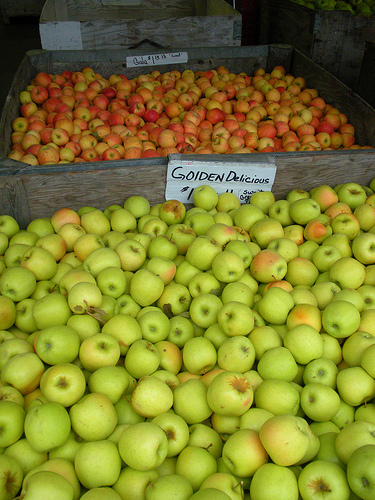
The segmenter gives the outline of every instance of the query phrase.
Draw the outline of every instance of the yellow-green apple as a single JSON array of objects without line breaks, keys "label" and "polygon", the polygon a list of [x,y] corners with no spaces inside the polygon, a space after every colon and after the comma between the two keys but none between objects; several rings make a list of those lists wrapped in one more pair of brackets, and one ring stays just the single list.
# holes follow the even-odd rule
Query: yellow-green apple
[{"label": "yellow-green apple", "polygon": [[335,190],[330,186],[326,184],[322,184],[311,189],[310,194],[311,198],[318,202],[322,213],[326,211],[329,207],[338,202],[338,196]]},{"label": "yellow-green apple", "polygon": [[147,217],[147,216],[141,217],[138,222],[138,231],[151,234],[153,236],[155,236],[166,233],[168,229],[168,225],[157,216],[156,216],[150,212],[148,215],[148,219],[149,220],[143,221],[143,217]]},{"label": "yellow-green apple", "polygon": [[338,201],[346,203],[353,211],[361,204],[365,203],[367,196],[366,192],[363,187],[359,184],[355,182],[348,182],[343,184],[338,188],[337,193],[338,197]]},{"label": "yellow-green apple", "polygon": [[360,313],[353,303],[343,300],[336,300],[329,303],[322,312],[322,323],[324,331],[337,338],[346,338],[353,334],[358,328],[360,324]]},{"label": "yellow-green apple", "polygon": [[227,283],[233,282],[238,280],[243,275],[245,267],[243,260],[239,254],[233,251],[229,250],[218,253],[214,258],[212,262],[211,268],[214,275],[220,282]]},{"label": "yellow-green apple", "polygon": [[259,431],[259,437],[272,462],[281,466],[291,466],[299,462],[305,455],[309,447],[309,443],[310,439],[309,434],[308,424],[306,420],[300,417],[290,414],[285,414],[281,415],[275,415],[264,422]]},{"label": "yellow-green apple", "polygon": [[17,389],[23,395],[29,394],[38,387],[42,375],[45,370],[44,364],[34,352],[26,352],[17,354],[11,357],[3,367],[1,373],[1,381],[3,384],[10,385]]},{"label": "yellow-green apple", "polygon": [[287,281],[294,287],[298,285],[313,286],[317,279],[319,275],[319,271],[313,262],[307,258],[299,256],[290,260],[287,265],[287,271],[285,275],[285,280]]},{"label": "yellow-green apple", "polygon": [[36,301],[33,306],[33,315],[37,328],[40,330],[49,326],[58,325],[64,325],[72,314],[66,297],[57,291],[53,291],[53,292],[44,296]]},{"label": "yellow-green apple", "polygon": [[0,345],[0,369],[2,370],[6,364],[13,356],[24,353],[30,352],[34,352],[32,344],[26,340],[20,338],[14,337],[9,338],[5,338]]},{"label": "yellow-green apple", "polygon": [[176,473],[181,476],[186,478],[190,483],[194,492],[198,491],[204,480],[212,474],[217,473],[217,463],[215,457],[206,449],[196,446],[187,445],[180,453],[177,458],[176,467]]},{"label": "yellow-green apple", "polygon": [[147,256],[145,247],[139,242],[135,240],[131,239],[126,239],[118,243],[114,250],[119,257],[121,268],[123,270],[135,272],[142,266],[145,261]]},{"label": "yellow-green apple", "polygon": [[123,432],[118,443],[118,450],[123,461],[129,466],[140,471],[145,471],[153,469],[161,465],[167,456],[168,450],[168,440],[166,434],[163,429],[156,424],[151,422],[145,421],[127,427]]},{"label": "yellow-green apple", "polygon": [[[2,295],[0,297],[0,328],[5,331],[13,325],[17,317],[17,311],[15,303],[12,299]],[[25,300],[27,299],[22,299]]]},{"label": "yellow-green apple", "polygon": [[121,356],[125,356],[131,344],[137,340],[142,339],[142,331],[139,323],[136,318],[128,314],[119,313],[108,320],[102,328],[101,332],[111,336],[116,339],[120,347]]},{"label": "yellow-green apple", "polygon": [[303,376],[303,381],[305,385],[313,383],[318,383],[323,384],[334,389],[336,388],[336,382],[338,371],[337,365],[335,364],[333,360],[325,357],[321,357],[311,361],[304,367]]},{"label": "yellow-green apple", "polygon": [[218,432],[214,429],[202,423],[198,423],[189,426],[189,436],[188,445],[195,446],[199,446],[206,449],[217,459],[221,458],[223,446],[223,442],[222,438]]},{"label": "yellow-green apple", "polygon": [[348,236],[351,241],[359,234],[360,230],[360,226],[358,221],[356,217],[351,213],[340,213],[334,217],[331,221],[331,227],[334,234],[344,234]]},{"label": "yellow-green apple", "polygon": [[15,218],[13,216],[4,214],[0,216],[0,232],[3,233],[10,239],[17,233],[19,232],[20,228],[19,224]]},{"label": "yellow-green apple", "polygon": [[[3,233],[1,233],[2,238],[6,238],[6,242],[7,242],[6,246],[4,249],[4,251],[9,247],[7,246],[11,246],[15,244],[24,244],[30,246],[34,246],[36,242],[39,238],[37,234],[26,230],[21,230],[13,236],[8,241],[8,237]],[[3,255],[5,253],[3,252],[2,252]]]},{"label": "yellow-green apple", "polygon": [[[290,312],[294,306],[294,302],[293,298],[287,290],[279,287],[270,287],[265,293],[261,299],[257,302],[257,310],[265,321],[269,323],[281,325],[285,323]],[[253,261],[256,259],[256,255]]]},{"label": "yellow-green apple", "polygon": [[302,323],[292,328],[286,332],[283,340],[284,346],[291,352],[297,363],[305,365],[314,359],[320,358],[323,354],[323,341],[318,330],[317,330],[311,325]]},{"label": "yellow-green apple", "polygon": [[248,335],[251,331],[254,325],[254,315],[252,309],[247,305],[241,302],[233,301],[229,301],[222,305],[218,311],[217,316],[217,321],[220,327],[225,334],[231,337],[239,335]]},{"label": "yellow-green apple", "polygon": [[289,415],[296,415],[299,409],[300,403],[300,395],[296,387],[291,383],[281,379],[266,379],[268,380],[263,380],[254,393],[254,400],[256,407],[265,409],[276,415],[288,414]]},{"label": "yellow-green apple", "polygon": [[[335,447],[335,443],[338,431],[333,430],[329,430],[318,435],[320,446],[319,450],[313,460],[327,460],[334,463],[338,464],[343,470],[347,469],[345,465],[338,457]],[[315,422],[314,425],[326,425],[328,422]]]},{"label": "yellow-green apple", "polygon": [[335,445],[337,454],[339,458],[347,466],[351,456],[355,450],[359,449],[363,446],[368,445],[374,445],[374,430],[375,426],[373,423],[364,421],[354,421],[343,427],[336,437]]},{"label": "yellow-green apple", "polygon": [[95,210],[82,214],[81,219],[81,225],[86,232],[87,233],[93,233],[97,234],[101,236],[111,230],[111,226],[110,222],[103,212],[103,211],[96,209]]},{"label": "yellow-green apple", "polygon": [[[14,302],[18,302],[31,296],[35,289],[36,285],[36,277],[32,270],[19,266],[12,267],[7,267],[0,276],[0,293],[3,297],[11,300]],[[5,307],[6,305],[6,300],[3,300]],[[11,305],[7,308],[12,310]]]},{"label": "yellow-green apple", "polygon": [[349,366],[360,366],[362,357],[365,350],[371,345],[375,344],[375,337],[367,332],[357,331],[346,339],[342,347],[342,353],[344,362]]},{"label": "yellow-green apple", "polygon": [[106,395],[98,393],[87,393],[80,400],[70,407],[69,412],[72,430],[84,441],[96,441],[106,439],[114,430],[118,421],[118,417],[114,406],[110,400]]},{"label": "yellow-green apple", "polygon": [[186,207],[181,201],[172,199],[171,200],[167,200],[161,204],[159,211],[159,216],[161,220],[162,220],[169,226],[182,223],[185,217],[186,211]]},{"label": "yellow-green apple", "polygon": [[40,470],[28,476],[28,478],[23,481],[21,493],[22,498],[61,498],[61,500],[74,500],[75,496],[74,488],[68,479],[67,479],[56,472],[45,470]]},{"label": "yellow-green apple", "polygon": [[94,334],[82,341],[79,348],[79,359],[83,367],[90,372],[92,372],[103,366],[112,366],[116,365],[121,355],[119,342],[113,336],[102,332]]},{"label": "yellow-green apple", "polygon": [[15,243],[7,248],[4,253],[3,262],[7,268],[12,267],[16,267],[14,266],[20,267],[20,261],[24,252],[31,246],[23,243]]},{"label": "yellow-green apple", "polygon": [[193,494],[193,490],[191,485],[187,478],[184,477],[177,474],[169,474],[167,475],[163,475],[153,480],[146,486],[145,493],[145,498],[152,500],[160,500],[176,495],[182,498],[190,498]]},{"label": "yellow-green apple", "polygon": [[214,208],[215,208],[218,202],[218,194],[212,186],[206,185],[202,185],[195,188],[192,196],[193,204],[197,207],[203,208],[205,210],[209,211]]},{"label": "yellow-green apple", "polygon": [[211,272],[202,271],[198,271],[188,282],[187,286],[191,296],[193,298],[203,293],[212,293],[216,295],[220,295],[221,284],[218,278]]},{"label": "yellow-green apple", "polygon": [[194,230],[185,223],[172,223],[168,228],[166,235],[168,237],[175,242],[178,248],[178,254],[185,255],[189,245],[196,236]]},{"label": "yellow-green apple", "polygon": [[154,469],[144,471],[140,471],[131,467],[123,466],[120,475],[118,479],[112,488],[118,494],[120,498],[124,498],[127,496],[131,498],[139,496],[144,496],[145,490],[149,483],[159,477],[158,472]]},{"label": "yellow-green apple", "polygon": [[193,230],[196,236],[200,236],[205,235],[209,227],[215,224],[215,220],[213,216],[208,212],[198,208],[197,206],[193,208],[197,210],[194,212],[187,213],[184,220],[184,224],[185,224]]},{"label": "yellow-green apple", "polygon": [[249,203],[257,206],[266,214],[268,214],[269,209],[271,205],[275,202],[275,197],[272,191],[258,191],[260,192],[253,193],[250,198]]},{"label": "yellow-green apple", "polygon": [[224,223],[220,223],[216,222],[209,227],[206,232],[206,235],[217,242],[221,245],[223,249],[229,242],[237,240],[239,236],[237,231],[232,225],[228,225]]},{"label": "yellow-green apple", "polygon": [[374,349],[372,342],[364,351],[360,359],[360,365],[368,374],[374,378],[375,371],[374,369],[374,365],[375,347]]},{"label": "yellow-green apple", "polygon": [[357,408],[355,412],[355,419],[356,421],[361,420],[369,421],[374,423],[375,421],[374,414],[375,416],[375,404],[373,403],[365,403]]},{"label": "yellow-green apple", "polygon": [[124,294],[126,287],[126,276],[124,272],[121,268],[114,266],[109,266],[102,269],[96,276],[96,283],[103,295],[108,295],[117,299],[119,297]]},{"label": "yellow-green apple", "polygon": [[146,214],[150,212],[150,204],[149,200],[145,197],[141,195],[131,195],[125,200],[124,204],[124,208],[130,211],[135,217],[137,219]]},{"label": "yellow-green apple", "polygon": [[270,325],[264,325],[260,326],[255,326],[248,336],[252,342],[255,349],[256,356],[256,360],[259,361],[262,356],[266,351],[275,347],[282,347],[283,345],[282,339],[278,332]]},{"label": "yellow-green apple", "polygon": [[331,268],[332,264],[338,260],[343,256],[340,251],[336,246],[325,244],[327,245],[322,245],[317,248],[313,252],[311,257],[314,264],[321,273],[327,271]]},{"label": "yellow-green apple", "polygon": [[97,488],[92,488],[84,493],[81,498],[85,500],[99,500],[104,494],[108,500],[120,500],[121,498],[119,494],[111,487],[99,487]]},{"label": "yellow-green apple", "polygon": [[314,421],[321,422],[327,421],[336,415],[340,405],[340,398],[337,392],[333,388],[318,382],[312,382],[314,383],[309,383],[304,386],[301,393],[301,407],[305,415],[310,419]]},{"label": "yellow-green apple", "polygon": [[99,248],[94,250],[84,259],[83,264],[83,270],[90,273],[95,279],[100,271],[105,268],[110,267],[121,267],[121,261],[118,253],[114,250],[107,247]]},{"label": "yellow-green apple", "polygon": [[169,412],[162,413],[153,418],[151,422],[162,428],[166,434],[168,441],[168,448],[167,457],[175,457],[187,446],[189,439],[189,426],[181,416],[168,411]]},{"label": "yellow-green apple", "polygon": [[50,402],[58,403],[65,407],[69,407],[76,403],[83,396],[86,389],[86,379],[82,370],[78,366],[73,363],[60,363],[46,369],[40,380],[40,389],[43,396]]},{"label": "yellow-green apple", "polygon": [[242,228],[249,233],[251,227],[257,222],[265,217],[265,215],[261,209],[255,205],[249,204],[244,204],[235,209],[234,216],[234,222],[236,226],[240,226]]},{"label": "yellow-green apple", "polygon": [[284,257],[276,251],[271,249],[263,249],[256,254],[253,258],[249,268],[252,276],[258,281],[264,283],[269,283],[272,281],[277,281],[283,279],[286,275],[288,264]]},{"label": "yellow-green apple", "polygon": [[361,447],[354,451],[347,464],[347,468],[346,473],[348,482],[351,489],[359,498],[363,498],[365,500],[370,500],[373,496],[375,492],[375,479],[372,464],[374,463],[375,455],[375,448],[374,444],[369,444]]},{"label": "yellow-green apple", "polygon": [[191,302],[189,311],[191,320],[198,326],[206,329],[207,328],[214,323],[217,322],[218,312],[223,305],[221,299],[217,296],[210,293],[203,293],[193,298]]},{"label": "yellow-green apple", "polygon": [[304,226],[310,221],[317,218],[321,214],[320,205],[313,199],[309,197],[307,198],[301,198],[296,200],[291,203],[289,209],[289,213],[292,219],[296,224]]},{"label": "yellow-green apple", "polygon": [[117,231],[122,233],[126,233],[126,232],[135,230],[137,226],[137,221],[134,215],[128,210],[120,207],[112,212],[109,219],[111,228],[113,231]]},{"label": "yellow-green apple", "polygon": [[276,497],[282,500],[296,500],[299,498],[299,494],[297,478],[293,471],[288,467],[287,467],[270,462],[260,466],[255,472],[252,478],[250,486],[250,492],[252,500],[260,500],[265,497]]},{"label": "yellow-green apple", "polygon": [[175,259],[178,253],[178,249],[176,243],[165,235],[158,235],[153,238],[150,242],[147,249],[147,256],[151,259],[152,257],[159,256],[167,258],[171,260]]},{"label": "yellow-green apple", "polygon": [[284,345],[270,348],[262,354],[262,355],[259,359],[257,366],[257,370],[259,374],[264,380],[272,378],[281,379],[291,382],[294,380],[298,372],[298,365],[291,352]]},{"label": "yellow-green apple", "polygon": [[329,492],[329,495],[338,499],[350,498],[350,490],[345,471],[338,464],[325,460],[315,460],[305,465],[298,478],[298,485],[301,495],[308,500],[315,498],[323,492]]},{"label": "yellow-green apple", "polygon": [[158,369],[161,357],[159,352],[152,343],[144,339],[140,339],[133,342],[130,346],[126,354],[125,361],[125,368],[134,378],[139,379],[144,376],[150,375]]},{"label": "yellow-green apple", "polygon": [[89,282],[78,282],[72,286],[68,293],[67,298],[68,304],[71,310],[75,314],[84,314],[88,311],[94,310],[100,307],[102,303],[103,296],[99,288],[96,284]]},{"label": "yellow-green apple", "polygon": [[236,371],[231,372],[225,371],[220,373],[212,380],[207,389],[207,401],[212,411],[220,415],[229,415],[240,416],[248,410],[252,404],[254,395],[253,390],[248,380],[244,374]]},{"label": "yellow-green apple", "polygon": [[118,480],[121,470],[121,459],[117,445],[108,439],[82,443],[77,452],[74,461],[74,466],[78,478],[80,482],[85,488],[89,489],[106,486],[111,486]]},{"label": "yellow-green apple", "polygon": [[162,278],[164,285],[166,285],[171,282],[175,275],[177,267],[173,260],[162,256],[157,255],[148,260],[147,265],[146,263],[146,268]]},{"label": "yellow-green apple", "polygon": [[18,402],[2,400],[0,403],[0,416],[1,426],[3,430],[0,440],[0,445],[2,448],[6,448],[19,440],[23,435],[23,431],[26,413],[22,405],[16,403]]},{"label": "yellow-green apple", "polygon": [[[71,427],[71,423],[68,411],[60,403],[47,402],[33,407],[28,411],[25,418],[24,427],[25,436],[32,448],[39,452],[47,452],[65,443],[70,433]],[[45,429],[46,433],[41,433],[41,429]]]},{"label": "yellow-green apple", "polygon": [[190,319],[181,315],[176,316],[172,316],[170,319],[170,331],[167,340],[171,342],[179,348],[183,348],[187,340],[194,337],[194,327]]},{"label": "yellow-green apple", "polygon": [[252,369],[255,359],[255,349],[251,341],[247,336],[240,336],[230,337],[223,342],[218,349],[217,354],[217,358],[219,367],[228,371],[236,371],[244,373]]},{"label": "yellow-green apple", "polygon": [[245,283],[239,281],[235,282],[226,284],[222,290],[221,299],[224,304],[232,300],[237,302],[241,302],[251,307],[253,306],[254,302],[254,294],[250,287]]},{"label": "yellow-green apple", "polygon": [[58,284],[60,293],[65,296],[67,296],[72,286],[79,282],[89,282],[96,285],[96,280],[89,272],[82,269],[70,269],[61,277]]},{"label": "yellow-green apple", "polygon": [[161,295],[164,289],[164,283],[161,277],[156,275],[147,269],[138,269],[132,278],[130,285],[130,294],[137,303],[143,307],[150,305],[157,301]]},{"label": "yellow-green apple", "polygon": [[173,392],[166,382],[154,376],[147,376],[140,378],[131,395],[131,404],[133,408],[138,414],[147,418],[153,418],[170,410],[173,404]]},{"label": "yellow-green apple", "polygon": [[256,222],[250,229],[250,236],[252,241],[256,243],[263,249],[267,248],[270,243],[276,239],[284,237],[284,231],[282,223],[279,220],[269,217]]},{"label": "yellow-green apple", "polygon": [[281,199],[275,201],[270,207],[268,213],[269,217],[273,219],[278,220],[282,225],[284,227],[293,223],[293,220],[290,215],[289,211],[290,205],[290,201],[285,199]]},{"label": "yellow-green apple", "polygon": [[35,351],[43,362],[49,365],[55,365],[61,363],[70,363],[74,361],[78,355],[81,342],[78,335],[73,328],[66,325],[55,325],[43,329],[37,334],[34,346]]},{"label": "yellow-green apple", "polygon": [[375,264],[374,250],[375,234],[370,232],[362,232],[355,237],[352,241],[352,247],[353,257],[364,265]]},{"label": "yellow-green apple", "polygon": [[220,212],[224,212],[228,213],[229,211],[234,210],[240,207],[241,204],[239,199],[238,198],[234,193],[230,192],[225,192],[223,193],[219,193],[218,196],[218,200],[216,206],[217,211]]},{"label": "yellow-green apple", "polygon": [[195,337],[186,341],[183,348],[182,355],[183,363],[188,372],[195,374],[204,374],[211,370],[215,365],[217,361],[217,354],[216,349],[212,342],[207,337]]},{"label": "yellow-green apple", "polygon": [[101,235],[94,233],[86,233],[77,238],[73,245],[73,250],[78,259],[83,262],[88,255],[95,249],[106,247],[104,241]]},{"label": "yellow-green apple", "polygon": [[244,268],[247,269],[249,266],[253,257],[253,255],[250,247],[246,241],[240,240],[239,239],[231,241],[225,245],[224,251],[232,251],[238,254],[242,259],[244,264]]},{"label": "yellow-green apple", "polygon": [[352,288],[356,289],[360,287],[363,283],[365,278],[365,266],[354,258],[350,257],[343,257],[335,262],[332,266],[329,272],[330,280],[338,284],[342,288]]},{"label": "yellow-green apple", "polygon": [[94,371],[88,376],[87,385],[90,392],[94,392],[104,394],[108,397],[113,404],[117,403],[124,392],[128,389],[129,383],[129,379],[128,374],[123,366],[117,365],[113,365],[109,366],[103,366]]},{"label": "yellow-green apple", "polygon": [[357,219],[360,225],[360,228],[364,231],[369,231],[375,224],[375,207],[369,204],[366,199],[366,203],[362,204],[355,208],[353,214]]},{"label": "yellow-green apple", "polygon": [[[207,386],[198,378],[191,378],[178,385],[174,390],[174,396],[173,409],[176,414],[183,418],[188,425],[192,425],[198,423],[203,422],[211,416],[212,410],[207,402]],[[190,402],[194,400],[194,406]]]},{"label": "yellow-green apple", "polygon": [[[348,404],[352,406],[358,406],[372,399],[375,395],[375,380],[360,366],[349,367],[340,370],[337,376],[337,390],[341,398]],[[355,392],[353,392],[353,387],[355,387]]]}]

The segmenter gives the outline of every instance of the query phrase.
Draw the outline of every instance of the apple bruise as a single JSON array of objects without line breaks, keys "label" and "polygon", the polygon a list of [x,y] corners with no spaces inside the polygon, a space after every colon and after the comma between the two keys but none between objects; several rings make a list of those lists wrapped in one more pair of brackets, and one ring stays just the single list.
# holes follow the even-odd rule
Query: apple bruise
[{"label": "apple bruise", "polygon": [[[233,376],[232,378],[228,380],[228,385],[232,386],[232,387],[240,393],[244,394],[248,391],[251,386],[249,382],[245,377],[241,378],[237,377],[238,376]],[[243,405],[246,406],[249,404],[250,398],[248,398],[244,401]]]},{"label": "apple bruise", "polygon": [[14,498],[14,496],[17,492],[19,489],[19,485],[17,485],[16,480],[16,473],[12,474],[10,470],[6,470],[8,471],[4,471],[4,478],[6,478],[6,483],[5,487],[6,491],[10,494],[9,498]]},{"label": "apple bruise", "polygon": [[321,477],[316,479],[312,480],[308,483],[308,488],[312,490],[314,495],[317,493],[321,493],[321,495],[324,499],[325,493],[326,493],[330,494],[332,491],[328,484],[324,482],[323,478]]}]

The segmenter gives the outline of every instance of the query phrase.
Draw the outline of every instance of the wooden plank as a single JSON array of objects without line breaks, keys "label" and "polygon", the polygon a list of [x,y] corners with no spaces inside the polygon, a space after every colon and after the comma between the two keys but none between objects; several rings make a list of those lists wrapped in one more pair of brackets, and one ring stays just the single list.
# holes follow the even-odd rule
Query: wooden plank
[{"label": "wooden plank", "polygon": [[373,40],[367,40],[364,55],[362,62],[358,86],[358,91],[359,95],[365,99],[365,101],[375,108],[375,98],[374,85],[373,81],[375,72],[375,35]]},{"label": "wooden plank", "polygon": [[1,0],[0,5],[4,24],[10,24],[10,18],[15,17],[28,16],[39,17],[42,11],[43,6],[45,0]]}]

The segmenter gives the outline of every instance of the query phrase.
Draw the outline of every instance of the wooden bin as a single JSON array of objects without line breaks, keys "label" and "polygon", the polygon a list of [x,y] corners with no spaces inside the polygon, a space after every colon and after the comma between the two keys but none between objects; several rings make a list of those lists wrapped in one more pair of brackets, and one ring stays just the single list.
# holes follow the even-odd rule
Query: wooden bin
[{"label": "wooden bin", "polygon": [[358,91],[359,95],[365,99],[371,106],[375,107],[374,77],[375,73],[375,32],[373,40],[367,40],[366,43],[365,50],[362,62],[358,87]]},{"label": "wooden bin", "polygon": [[27,16],[39,17],[41,14],[45,0],[1,0],[0,3],[1,12],[4,24],[10,24],[10,18],[15,17],[29,17]]},{"label": "wooden bin", "polygon": [[237,46],[241,45],[242,27],[242,15],[223,0],[172,0],[167,2],[160,0],[46,0],[40,19],[40,32],[42,48],[49,50],[69,49],[74,50],[109,49],[123,49],[146,42],[164,47]]},{"label": "wooden bin", "polygon": [[[141,194],[147,197],[153,204],[165,200],[166,176],[169,158],[157,158],[51,165],[33,167],[5,158],[11,146],[11,121],[19,115],[19,93],[39,71],[58,74],[66,69],[79,70],[88,65],[104,76],[116,73],[125,73],[131,78],[149,71],[144,68],[126,68],[126,61],[129,51],[46,51],[40,50],[27,53],[14,78],[0,121],[0,190],[0,213],[13,215],[24,228],[33,218],[49,216],[60,207],[67,206],[77,209],[84,205],[91,205],[101,208],[120,202],[132,194]],[[364,145],[375,145],[375,110],[351,90],[296,49],[287,45],[270,45],[266,46],[204,48],[186,49],[189,62],[172,65],[156,66],[162,72],[178,69],[204,70],[224,65],[231,71],[237,73],[243,71],[251,75],[259,66],[269,71],[279,63],[296,76],[304,76],[309,86],[317,88],[324,99],[347,114],[357,133],[357,142]],[[367,183],[375,176],[375,149],[358,150],[284,153],[262,153],[238,155],[204,155],[204,160],[218,164],[234,162],[249,166],[254,162],[275,163],[277,170],[273,191],[277,199],[285,197],[288,191],[294,188],[308,189],[324,183],[332,185],[343,182],[352,181]],[[144,48],[131,51],[133,56],[147,54]],[[197,160],[200,155],[184,155],[184,159],[189,158]],[[162,50],[154,51],[163,54]]]},{"label": "wooden bin", "polygon": [[369,17],[354,15],[347,11],[330,11],[310,9],[291,0],[257,0],[259,27],[258,43],[262,44],[275,43],[282,43],[291,44],[347,85],[357,92],[362,59],[365,51],[366,40],[373,40],[375,35],[375,16]]}]

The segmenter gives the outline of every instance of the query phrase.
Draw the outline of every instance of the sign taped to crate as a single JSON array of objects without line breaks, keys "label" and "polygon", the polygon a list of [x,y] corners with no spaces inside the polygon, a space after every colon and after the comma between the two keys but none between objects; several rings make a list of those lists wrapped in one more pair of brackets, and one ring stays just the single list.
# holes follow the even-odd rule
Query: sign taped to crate
[{"label": "sign taped to crate", "polygon": [[60,50],[82,50],[83,46],[81,30],[81,26],[79,22],[75,21],[68,21],[63,23],[55,22],[40,24],[40,28],[39,28],[42,45],[44,49],[49,50],[55,49]]},{"label": "sign taped to crate", "polygon": [[223,163],[203,161],[198,159],[194,160],[175,159],[171,158],[168,162],[166,184],[166,188],[165,199],[178,199],[185,203],[192,203],[192,194],[195,188],[200,185],[207,184],[213,187],[218,194],[225,192],[233,192],[239,199],[243,203],[248,203],[250,198],[253,193],[261,191],[271,191],[274,183],[277,169],[276,162],[272,158],[266,162],[257,161],[252,163],[228,162]]},{"label": "sign taped to crate", "polygon": [[130,56],[126,57],[126,64],[128,68],[135,67],[149,66],[169,64],[173,64],[188,63],[188,53],[181,51],[179,52],[174,52],[155,54],[144,55]]}]

